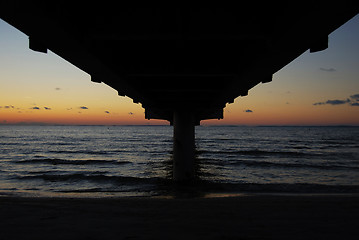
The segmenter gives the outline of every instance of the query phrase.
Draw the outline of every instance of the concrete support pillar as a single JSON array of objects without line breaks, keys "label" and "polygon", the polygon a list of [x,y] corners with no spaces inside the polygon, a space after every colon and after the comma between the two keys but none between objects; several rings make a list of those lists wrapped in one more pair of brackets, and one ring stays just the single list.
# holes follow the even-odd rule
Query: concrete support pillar
[{"label": "concrete support pillar", "polygon": [[173,177],[174,181],[182,182],[189,181],[193,180],[195,175],[194,158],[195,160],[195,121],[194,114],[189,111],[174,111],[173,122],[174,131],[173,138]]}]

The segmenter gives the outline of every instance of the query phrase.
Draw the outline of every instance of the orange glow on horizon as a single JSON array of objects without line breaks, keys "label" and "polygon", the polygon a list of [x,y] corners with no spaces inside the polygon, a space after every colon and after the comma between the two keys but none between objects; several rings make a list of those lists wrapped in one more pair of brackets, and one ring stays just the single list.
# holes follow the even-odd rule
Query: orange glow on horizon
[{"label": "orange glow on horizon", "polygon": [[[352,107],[347,104],[346,105],[332,106],[328,105],[316,106],[309,102],[305,104],[296,105],[279,103],[281,102],[263,100],[260,95],[256,98],[257,104],[249,104],[250,98],[239,98],[232,104],[228,104],[224,111],[224,119],[220,120],[215,119],[201,121],[201,125],[247,125],[251,126],[264,125],[359,125],[359,107]],[[81,125],[169,125],[169,122],[164,120],[146,120],[144,114],[144,110],[141,105],[132,103],[131,99],[125,98],[122,100],[126,103],[121,106],[111,106],[107,108],[103,107],[104,103],[99,102],[95,103],[89,101],[87,106],[65,107],[60,104],[50,104],[49,107],[43,105],[21,105],[20,102],[15,105],[0,106],[0,124],[40,124]],[[114,96],[115,99],[120,97]]]},{"label": "orange glow on horizon", "polygon": [[116,114],[106,113],[105,111],[100,113],[96,112],[92,112],[88,113],[83,110],[81,111],[77,110],[73,112],[68,113],[64,112],[48,111],[40,109],[42,110],[35,110],[24,112],[19,113],[18,111],[0,111],[0,124],[49,124],[72,125],[164,125],[169,123],[167,121],[159,120],[147,120],[144,118],[144,114],[131,113],[121,114]]}]

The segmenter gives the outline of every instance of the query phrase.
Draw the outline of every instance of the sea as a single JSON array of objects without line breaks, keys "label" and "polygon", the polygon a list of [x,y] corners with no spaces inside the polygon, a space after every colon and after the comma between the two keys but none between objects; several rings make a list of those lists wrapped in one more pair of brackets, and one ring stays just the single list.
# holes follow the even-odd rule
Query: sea
[{"label": "sea", "polygon": [[265,193],[288,194],[359,194],[359,127],[338,126],[334,127],[295,127],[259,126],[255,127],[241,126],[196,126],[196,179],[191,183],[179,184],[172,181],[173,130],[172,126],[42,126],[0,125],[0,196],[39,197],[101,198],[106,197],[186,197],[229,196],[237,194],[258,194]]}]

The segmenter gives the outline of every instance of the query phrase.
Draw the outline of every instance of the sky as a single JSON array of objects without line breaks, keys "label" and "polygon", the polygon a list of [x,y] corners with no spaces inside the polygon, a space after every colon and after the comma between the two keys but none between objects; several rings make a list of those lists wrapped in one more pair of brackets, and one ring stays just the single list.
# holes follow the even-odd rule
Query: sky
[{"label": "sky", "polygon": [[[90,81],[90,75],[84,72],[50,51],[46,54],[33,51],[28,48],[28,37],[16,29],[0,19],[0,124],[31,123],[98,125],[147,125],[168,124],[168,121],[154,120],[146,120],[144,116],[144,109],[127,97],[118,96],[117,91],[102,83],[95,83]],[[306,52],[273,75],[273,81],[265,84],[259,84],[250,90],[248,96],[236,98],[235,102],[227,105],[224,111],[224,119],[201,121],[201,125],[314,125],[359,125],[359,14],[338,29],[329,35],[329,48],[323,51],[315,53]]]}]

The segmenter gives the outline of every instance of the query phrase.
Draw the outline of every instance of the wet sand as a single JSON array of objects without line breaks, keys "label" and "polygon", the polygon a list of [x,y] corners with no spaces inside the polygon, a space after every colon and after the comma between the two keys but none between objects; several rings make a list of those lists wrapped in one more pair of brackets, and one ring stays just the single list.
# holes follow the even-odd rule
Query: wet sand
[{"label": "wet sand", "polygon": [[220,198],[202,198],[174,199],[140,198],[94,199],[31,198],[0,197],[0,239],[150,239],[315,239],[357,239],[359,232],[359,196],[342,195],[322,196],[308,196],[253,195],[236,197]]}]

